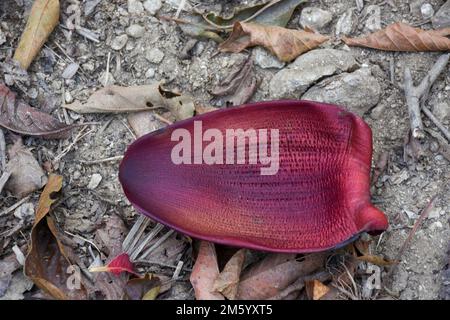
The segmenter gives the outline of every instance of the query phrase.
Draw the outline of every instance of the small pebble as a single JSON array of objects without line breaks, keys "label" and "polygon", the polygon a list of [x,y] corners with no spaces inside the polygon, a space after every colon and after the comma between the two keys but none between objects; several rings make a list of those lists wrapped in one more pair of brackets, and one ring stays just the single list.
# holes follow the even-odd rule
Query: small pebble
[{"label": "small pebble", "polygon": [[155,75],[155,70],[156,69],[150,68],[146,71],[145,76],[147,78],[153,78]]},{"label": "small pebble", "polygon": [[155,15],[160,9],[162,6],[162,4],[160,0],[146,0],[143,5],[146,11],[148,11],[151,15]]},{"label": "small pebble", "polygon": [[15,217],[21,220],[28,221],[26,220],[31,220],[32,217],[34,217],[34,207],[33,203],[26,202],[28,203],[24,203],[16,209],[15,210],[13,214]]},{"label": "small pebble", "polygon": [[87,187],[87,188],[92,190],[96,188],[97,188],[100,183],[102,179],[102,176],[99,174],[96,173],[92,175],[89,183]]},{"label": "small pebble", "polygon": [[27,93],[28,97],[30,97],[32,99],[36,99],[38,96],[38,90],[35,88],[30,88]]},{"label": "small pebble", "polygon": [[255,60],[255,63],[262,68],[266,69],[271,68],[280,69],[284,67],[285,63],[281,61],[276,57],[268,51],[265,49],[260,47],[256,47],[253,51],[253,55]]},{"label": "small pebble", "polygon": [[163,60],[164,56],[164,52],[157,48],[154,48],[148,51],[147,52],[145,56],[148,61],[152,63],[158,64]]},{"label": "small pebble", "polygon": [[128,36],[125,34],[123,34],[119,36],[115,37],[111,43],[111,48],[114,50],[121,50],[126,44],[128,40]]},{"label": "small pebble", "polygon": [[62,74],[62,77],[65,79],[70,79],[75,75],[79,68],[79,64],[74,62],[72,63],[70,63],[64,70]]},{"label": "small pebble", "polygon": [[130,26],[126,29],[127,34],[132,37],[135,38],[137,38],[142,37],[145,31],[145,28],[139,25],[135,24],[134,24]]},{"label": "small pebble", "polygon": [[66,96],[64,98],[66,103],[68,103],[68,104],[73,102],[73,98],[70,92],[68,91],[66,91],[64,95]]},{"label": "small pebble", "polygon": [[306,28],[307,27],[311,28],[315,30],[319,30],[327,25],[331,22],[332,18],[332,14],[328,11],[315,7],[304,8],[301,12],[299,22],[302,28]]},{"label": "small pebble", "polygon": [[434,10],[431,4],[427,3],[424,3],[421,7],[420,9],[423,19],[428,19],[432,18],[434,14]]}]

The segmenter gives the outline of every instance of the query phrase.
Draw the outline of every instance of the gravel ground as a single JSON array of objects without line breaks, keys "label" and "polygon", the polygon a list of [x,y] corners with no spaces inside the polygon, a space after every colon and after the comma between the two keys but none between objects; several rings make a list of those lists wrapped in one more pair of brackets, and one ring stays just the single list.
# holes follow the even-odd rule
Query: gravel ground
[{"label": "gravel ground", "polygon": [[[118,214],[130,227],[137,216],[124,196],[117,178],[118,162],[110,162],[88,165],[82,161],[121,156],[134,138],[126,124],[126,115],[80,115],[70,111],[64,112],[61,105],[76,100],[85,101],[92,92],[108,83],[126,86],[164,81],[168,88],[192,95],[198,104],[219,106],[209,91],[250,54],[254,56],[257,75],[261,83],[251,102],[279,98],[279,83],[271,78],[299,77],[297,71],[286,73],[289,68],[303,70],[311,65],[312,61],[296,61],[289,65],[284,65],[259,48],[240,54],[217,54],[217,44],[212,41],[199,41],[191,51],[189,59],[180,59],[180,53],[189,39],[175,24],[160,19],[150,12],[154,10],[160,15],[174,16],[178,0],[162,1],[161,8],[151,7],[148,1],[83,1],[81,25],[99,34],[98,44],[58,26],[29,70],[29,82],[13,87],[29,104],[52,113],[67,122],[100,122],[86,129],[87,134],[81,139],[57,162],[53,162],[54,170],[64,176],[64,201],[55,211],[61,229],[91,240],[97,227],[105,216]],[[446,252],[450,237],[449,227],[450,207],[450,170],[449,161],[442,154],[443,146],[431,136],[427,136],[424,147],[425,155],[417,161],[404,160],[403,147],[409,127],[408,115],[403,92],[401,88],[404,66],[410,67],[416,83],[424,77],[439,55],[438,53],[394,53],[358,48],[350,48],[337,41],[329,41],[313,54],[316,63],[319,56],[330,66],[335,62],[322,49],[335,49],[343,54],[339,61],[344,63],[328,73],[315,74],[316,70],[302,71],[313,75],[314,81],[308,82],[302,89],[284,87],[293,98],[335,99],[362,115],[372,128],[374,136],[374,160],[378,159],[383,152],[388,153],[388,168],[371,191],[379,207],[385,211],[391,222],[391,226],[378,242],[375,252],[394,259],[419,214],[433,196],[439,195],[436,207],[420,229],[388,282],[391,293],[402,299],[437,299],[441,283],[441,272],[446,262]],[[433,0],[397,1],[365,1],[364,9],[359,12],[354,1],[328,0],[317,1],[311,0],[299,7],[317,7],[330,12],[332,20],[319,31],[324,34],[334,35],[340,17],[351,8],[356,8],[352,36],[366,33],[374,26],[367,8],[372,4],[371,10],[380,10],[381,27],[396,21],[419,24],[425,20],[420,10],[423,3],[429,3],[436,12],[444,1]],[[0,62],[5,62],[13,53],[25,23],[32,0],[5,0],[0,2]],[[450,75],[448,66],[432,88],[429,101],[430,108],[446,126],[450,126]],[[32,151],[41,164],[56,159],[74,139],[60,141],[25,138],[24,142]],[[23,234],[18,232],[0,241],[0,254],[10,252],[12,245],[26,243],[26,228]],[[202,0],[199,7],[227,11],[240,1],[211,1]],[[180,281],[169,298],[182,298],[193,297],[187,281]],[[72,61],[81,65],[79,71],[70,79],[62,78],[63,71]],[[289,23],[290,28],[299,28],[300,10],[297,10]],[[78,243],[77,252],[82,259],[90,260],[86,247]],[[18,200],[3,194],[0,205],[5,208]],[[96,187],[87,188],[94,174],[103,177]],[[66,22],[68,1],[62,1],[62,23]],[[88,16],[85,12],[85,4],[99,2]],[[13,218],[3,227],[3,231],[18,223]],[[425,127],[437,131],[434,125],[424,117]],[[34,193],[29,201],[36,204],[38,193]],[[165,125],[154,120],[155,129]],[[162,116],[171,119],[171,114],[161,112]],[[422,28],[431,28],[428,22]],[[5,140],[10,143],[8,134]]]}]

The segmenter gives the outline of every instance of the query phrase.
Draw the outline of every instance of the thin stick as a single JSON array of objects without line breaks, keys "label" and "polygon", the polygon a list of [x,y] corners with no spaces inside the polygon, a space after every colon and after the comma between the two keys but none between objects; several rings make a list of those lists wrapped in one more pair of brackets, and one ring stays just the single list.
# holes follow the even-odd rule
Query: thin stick
[{"label": "thin stick", "polygon": [[105,73],[104,86],[107,86],[108,85],[109,75],[110,61],[111,53],[110,51],[108,52],[107,61],[106,69]]},{"label": "thin stick", "polygon": [[3,131],[0,127],[0,171],[2,172],[5,170],[6,166],[6,145]]},{"label": "thin stick", "polygon": [[420,101],[429,91],[431,87],[447,64],[450,58],[450,54],[443,54],[438,59],[428,73],[422,80],[418,86],[414,86],[410,70],[407,66],[404,71],[404,87],[410,122],[411,130],[413,138],[421,139],[424,138],[424,129],[420,111],[421,110]]},{"label": "thin stick", "polygon": [[174,229],[170,230],[164,235],[148,249],[142,254],[141,258],[144,259],[153,251],[157,248],[165,241],[174,233]]},{"label": "thin stick", "polygon": [[450,141],[450,133],[443,125],[432,113],[427,107],[423,106],[422,105],[422,109],[424,113],[435,125],[443,134],[447,139],[448,140]]},{"label": "thin stick", "polygon": [[[158,261],[148,260],[144,260],[138,259],[140,260],[135,260],[134,262],[136,265],[149,266],[155,265],[163,267],[171,268],[172,269],[176,269],[178,266],[163,263]],[[190,268],[183,267],[182,270],[189,272],[190,272],[193,270]]]},{"label": "thin stick", "polygon": [[179,17],[182,10],[183,10],[187,0],[181,0],[181,1],[176,12],[175,17],[176,18],[178,18]]},{"label": "thin stick", "polygon": [[11,174],[12,173],[8,171],[4,171],[1,176],[0,179],[0,193],[1,193],[7,181],[8,181]]},{"label": "thin stick", "polygon": [[416,232],[421,225],[424,220],[425,219],[426,219],[432,210],[437,196],[434,196],[422,212],[419,217],[416,221],[407,238],[400,249],[396,256],[397,257],[393,260],[399,261],[407,247],[409,247],[411,241]]},{"label": "thin stick", "polygon": [[145,222],[144,217],[143,215],[142,215],[138,217],[138,218],[131,229],[128,233],[122,244],[122,249],[124,252],[128,252],[130,248],[130,244],[131,242],[135,237],[135,235],[139,229],[140,229],[142,224]]},{"label": "thin stick", "polygon": [[118,156],[115,156],[107,158],[95,160],[81,160],[78,162],[84,163],[82,164],[90,165],[95,164],[108,162],[113,161],[117,161],[122,160],[124,156],[122,155]]},{"label": "thin stick", "polygon": [[30,199],[30,196],[27,196],[19,201],[13,205],[5,209],[1,212],[0,213],[0,217],[8,214],[13,211],[21,205]]},{"label": "thin stick", "polygon": [[82,240],[90,244],[100,253],[101,253],[100,249],[98,248],[94,242],[79,235],[75,234],[72,233],[68,231],[63,231],[67,234],[71,236]]}]

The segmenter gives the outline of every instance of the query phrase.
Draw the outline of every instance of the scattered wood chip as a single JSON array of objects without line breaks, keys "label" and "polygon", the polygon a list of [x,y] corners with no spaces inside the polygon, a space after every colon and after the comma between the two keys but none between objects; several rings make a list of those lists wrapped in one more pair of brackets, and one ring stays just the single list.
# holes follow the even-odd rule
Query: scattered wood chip
[{"label": "scattered wood chip", "polygon": [[288,29],[282,27],[265,25],[253,23],[244,23],[236,22],[229,38],[219,45],[219,50],[223,52],[240,52],[248,47],[259,45],[267,48],[282,61],[287,62],[291,61],[301,54],[310,50],[318,46],[329,39],[329,37],[309,31]]}]

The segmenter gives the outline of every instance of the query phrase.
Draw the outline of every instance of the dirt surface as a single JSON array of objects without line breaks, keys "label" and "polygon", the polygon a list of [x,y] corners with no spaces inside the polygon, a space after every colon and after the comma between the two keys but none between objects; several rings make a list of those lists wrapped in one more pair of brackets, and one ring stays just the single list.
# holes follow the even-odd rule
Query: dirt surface
[{"label": "dirt surface", "polygon": [[[162,20],[146,11],[131,14],[126,0],[101,1],[89,16],[82,14],[81,25],[99,34],[99,44],[58,26],[28,71],[30,83],[21,83],[11,87],[33,106],[50,112],[68,123],[99,122],[85,129],[84,137],[75,143],[60,161],[55,161],[74,140],[76,131],[71,139],[61,141],[24,138],[25,145],[30,148],[40,163],[53,162],[53,170],[64,176],[64,199],[55,211],[61,230],[92,240],[99,224],[109,215],[119,215],[130,227],[138,216],[124,196],[118,181],[118,160],[89,165],[82,162],[122,155],[134,138],[128,127],[125,115],[80,115],[70,111],[63,111],[62,104],[76,100],[85,101],[91,93],[104,85],[107,63],[109,67],[108,83],[126,86],[164,81],[167,87],[193,96],[199,104],[209,105],[213,99],[209,92],[235,66],[239,65],[248,54],[218,54],[216,42],[203,40],[196,44],[189,59],[180,59],[180,52],[190,38],[182,33],[176,24]],[[394,259],[419,214],[433,196],[438,195],[436,207],[412,240],[412,246],[404,252],[402,261],[385,283],[391,295],[404,299],[437,299],[441,283],[441,272],[446,262],[446,251],[450,236],[449,226],[450,208],[450,163],[441,153],[443,146],[429,134],[425,140],[425,155],[418,160],[404,160],[403,147],[409,127],[408,115],[403,92],[401,88],[404,66],[410,67],[416,83],[424,77],[439,55],[438,53],[394,53],[358,48],[349,48],[338,41],[331,41],[321,47],[350,50],[359,64],[369,66],[381,88],[381,95],[377,105],[363,115],[372,129],[374,136],[374,163],[384,151],[389,154],[388,167],[371,191],[379,207],[385,211],[391,222],[390,228],[379,239],[374,252]],[[0,34],[4,34],[6,41],[0,45],[0,64],[11,57],[20,37],[31,4],[30,0],[8,0],[0,2]],[[418,9],[422,3],[429,2],[436,11],[444,1],[392,1],[365,1],[365,6],[376,4],[380,6],[382,27],[397,20],[414,24],[424,21]],[[300,6],[287,27],[299,28],[298,22],[301,9],[307,7],[319,7],[332,13],[334,19],[320,33],[333,35],[338,18],[348,9],[356,6],[354,1],[325,0],[319,1],[312,0]],[[448,66],[432,88],[428,105],[432,110],[437,104],[450,100],[450,75]],[[278,69],[264,69],[255,66],[261,84],[251,101],[270,100],[269,82]],[[13,244],[24,245],[30,225],[19,232],[0,237],[0,256],[10,254]],[[180,280],[166,298],[192,298],[193,294],[188,281],[189,271],[183,271],[184,279]],[[117,37],[126,33],[129,25],[138,25],[146,29],[138,38],[130,36],[121,50],[114,50],[111,45]],[[201,1],[201,7],[228,12],[238,1]],[[91,259],[86,243],[74,237],[77,254],[89,264]],[[72,60],[80,65],[80,69],[72,79],[62,79],[62,72]],[[178,1],[164,1],[158,15],[174,16]],[[145,55],[156,47],[164,54],[161,62],[151,63]],[[352,35],[356,36],[368,32],[364,29],[365,15],[357,13],[360,19]],[[12,205],[18,200],[3,192],[0,202],[2,209]],[[0,235],[12,229],[17,222],[12,215],[0,228]],[[90,189],[86,188],[94,174],[100,174],[102,179],[97,187]],[[67,18],[68,1],[62,1],[62,25]],[[424,118],[426,128],[437,131],[433,124]],[[28,201],[36,204],[39,195],[36,191]],[[166,125],[154,119],[155,129]],[[450,116],[440,121],[449,127]],[[6,134],[7,145],[11,144],[10,134]],[[172,119],[170,114],[161,112],[164,117]],[[170,274],[172,269],[158,270]],[[423,28],[432,27],[428,22]]]}]

